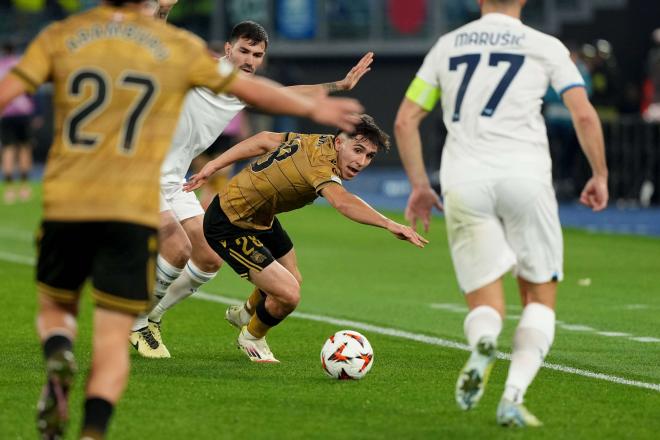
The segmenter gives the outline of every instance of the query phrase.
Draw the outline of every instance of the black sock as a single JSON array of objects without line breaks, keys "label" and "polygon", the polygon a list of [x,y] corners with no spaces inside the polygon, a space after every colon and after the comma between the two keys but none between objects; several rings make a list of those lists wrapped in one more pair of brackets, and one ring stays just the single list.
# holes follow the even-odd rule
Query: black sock
[{"label": "black sock", "polygon": [[277,318],[271,315],[268,311],[265,306],[265,300],[260,301],[255,310],[256,315],[261,321],[263,323],[271,327],[275,326],[280,323],[284,319]]},{"label": "black sock", "polygon": [[113,412],[113,404],[104,399],[96,397],[89,397],[85,402],[84,409],[85,411],[83,428],[82,432],[92,438],[103,438],[107,429],[108,424]]},{"label": "black sock", "polygon": [[64,350],[72,351],[72,343],[71,339],[66,336],[60,334],[56,334],[49,337],[44,341],[43,346],[45,357],[47,359],[51,357],[55,353]]}]

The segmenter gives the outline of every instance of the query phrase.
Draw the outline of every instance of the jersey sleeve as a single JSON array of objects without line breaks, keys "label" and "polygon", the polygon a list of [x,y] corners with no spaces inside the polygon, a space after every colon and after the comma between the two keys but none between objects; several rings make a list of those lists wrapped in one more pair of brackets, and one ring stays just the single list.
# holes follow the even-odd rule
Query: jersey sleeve
[{"label": "jersey sleeve", "polygon": [[51,77],[53,66],[53,61],[51,49],[49,42],[52,27],[48,27],[43,31],[31,42],[23,56],[17,65],[12,68],[11,72],[26,84],[28,92],[35,93],[38,87],[45,82]]},{"label": "jersey sleeve", "polygon": [[[327,156],[323,155],[316,156],[310,153],[309,149],[314,148],[332,148],[327,145],[328,142],[332,143],[333,136],[304,136],[300,138],[301,146],[305,150],[304,152],[307,156],[307,160],[303,162],[300,171],[305,179],[314,189],[316,193],[320,195],[320,191],[329,184],[333,183],[342,184],[342,183],[335,166]],[[322,140],[323,145],[317,144]]]},{"label": "jersey sleeve", "polygon": [[190,48],[191,60],[189,64],[189,82],[194,87],[205,87],[216,93],[222,92],[226,90],[237,75],[237,69],[230,63],[218,63],[208,51],[204,43],[200,40],[196,38],[190,38]]},{"label": "jersey sleeve", "polygon": [[570,51],[559,41],[554,39],[554,44],[549,46],[548,57],[547,61],[550,73],[550,82],[553,88],[560,96],[566,91],[574,87],[585,87],[585,84],[577,66],[570,57]]},{"label": "jersey sleeve", "polygon": [[439,41],[426,56],[422,65],[407,90],[405,96],[409,99],[417,104],[426,111],[431,111],[437,103],[441,95],[438,71],[440,64],[439,56],[440,52],[439,48]]}]

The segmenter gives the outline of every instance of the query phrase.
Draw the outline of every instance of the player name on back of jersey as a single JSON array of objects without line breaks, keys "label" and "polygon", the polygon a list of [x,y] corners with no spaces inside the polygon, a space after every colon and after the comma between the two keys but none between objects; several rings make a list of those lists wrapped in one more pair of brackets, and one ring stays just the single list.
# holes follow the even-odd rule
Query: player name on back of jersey
[{"label": "player name on back of jersey", "polygon": [[102,39],[106,39],[119,38],[131,41],[148,49],[157,60],[165,60],[169,55],[169,51],[161,42],[159,38],[148,29],[143,28],[132,23],[124,23],[112,21],[105,23],[95,23],[87,27],[81,27],[75,30],[73,36],[66,41],[66,45],[70,52],[74,52],[89,44]]},{"label": "player name on back of jersey", "polygon": [[504,32],[461,32],[456,35],[454,41],[454,47],[471,46],[488,46],[511,47],[515,47],[520,46],[525,37],[525,33],[513,33],[508,30]]}]

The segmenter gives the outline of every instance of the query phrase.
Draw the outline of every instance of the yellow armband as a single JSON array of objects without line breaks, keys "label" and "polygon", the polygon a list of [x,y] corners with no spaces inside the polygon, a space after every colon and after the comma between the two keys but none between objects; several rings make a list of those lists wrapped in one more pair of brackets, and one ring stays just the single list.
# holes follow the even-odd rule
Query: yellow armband
[{"label": "yellow armband", "polygon": [[431,111],[435,106],[441,95],[440,89],[429,84],[417,76],[412,82],[406,92],[405,96],[409,99],[414,102],[427,111]]}]

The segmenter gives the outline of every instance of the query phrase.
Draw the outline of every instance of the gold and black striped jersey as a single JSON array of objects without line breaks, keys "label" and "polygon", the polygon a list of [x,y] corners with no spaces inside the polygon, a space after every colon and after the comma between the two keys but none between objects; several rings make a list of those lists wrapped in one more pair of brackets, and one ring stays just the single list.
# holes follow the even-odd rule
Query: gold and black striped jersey
[{"label": "gold and black striped jersey", "polygon": [[102,6],[51,24],[31,43],[22,59],[12,72],[33,91],[42,83],[50,80],[54,83],[55,132],[44,175],[44,219],[61,221],[122,221],[157,227],[159,220],[159,178],[161,163],[167,153],[185,95],[192,87],[206,87],[216,92],[226,89],[236,73],[231,67],[222,74],[201,40],[190,33],[141,14],[133,9]]},{"label": "gold and black striped jersey", "polygon": [[300,208],[314,201],[322,188],[333,182],[341,184],[337,167],[337,153],[334,147],[334,136],[288,133],[284,142],[274,151],[260,157],[233,177],[225,189],[220,195],[221,208],[233,224],[242,228],[261,230],[269,229],[276,214]]}]

